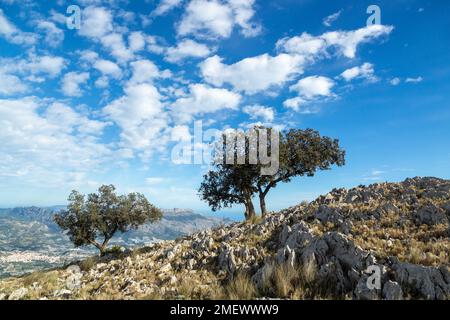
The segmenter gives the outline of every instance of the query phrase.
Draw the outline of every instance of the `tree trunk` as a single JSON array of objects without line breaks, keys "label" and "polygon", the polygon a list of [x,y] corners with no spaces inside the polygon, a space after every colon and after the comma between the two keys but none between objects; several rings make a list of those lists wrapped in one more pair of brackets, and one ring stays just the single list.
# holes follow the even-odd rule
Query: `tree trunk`
[{"label": "tree trunk", "polygon": [[246,211],[245,213],[245,217],[247,221],[250,220],[256,216],[255,208],[254,207],[251,197],[247,197],[246,201],[245,202]]},{"label": "tree trunk", "polygon": [[264,218],[267,214],[267,210],[265,200],[265,194],[259,194],[260,205],[261,213],[262,217]]},{"label": "tree trunk", "polygon": [[102,256],[102,257],[106,255],[107,251],[107,246],[109,242],[109,240],[112,238],[105,238],[105,239],[102,244],[98,246],[98,248],[100,251],[100,256]]}]

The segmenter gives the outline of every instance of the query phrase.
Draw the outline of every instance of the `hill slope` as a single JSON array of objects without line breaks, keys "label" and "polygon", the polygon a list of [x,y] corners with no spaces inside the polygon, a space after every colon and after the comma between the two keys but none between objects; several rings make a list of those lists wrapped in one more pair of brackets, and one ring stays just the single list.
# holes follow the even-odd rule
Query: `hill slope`
[{"label": "hill slope", "polygon": [[[38,270],[60,267],[72,261],[83,259],[96,254],[96,250],[89,248],[74,248],[68,237],[64,235],[53,221],[53,214],[64,207],[39,208],[35,207],[28,208],[0,209],[0,278],[8,276],[17,276]],[[124,234],[118,234],[111,243],[118,246],[129,247],[144,246],[156,241],[165,240],[172,240],[182,236],[231,222],[230,220],[200,215],[188,209],[164,210],[164,218],[156,224],[145,224],[138,229]]]},{"label": "hill slope", "polygon": [[[191,235],[177,240],[157,243],[121,257],[90,260],[68,268],[0,282],[0,298],[99,299],[210,298],[287,298],[299,299],[324,298],[387,299],[450,299],[450,227],[450,181],[434,178],[413,178],[400,183],[383,183],[349,190],[337,189],[307,205],[300,205],[273,214],[253,224],[239,223]],[[371,275],[374,269],[379,279]]]}]

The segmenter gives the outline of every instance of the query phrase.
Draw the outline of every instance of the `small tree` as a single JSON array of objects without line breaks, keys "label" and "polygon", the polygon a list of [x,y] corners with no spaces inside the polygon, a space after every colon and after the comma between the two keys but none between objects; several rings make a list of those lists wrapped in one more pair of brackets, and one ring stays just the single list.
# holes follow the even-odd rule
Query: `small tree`
[{"label": "small tree", "polygon": [[116,196],[114,185],[104,186],[99,188],[98,193],[89,194],[85,200],[85,196],[76,191],[72,191],[68,199],[69,203],[67,210],[64,210],[54,216],[54,220],[58,226],[68,234],[75,246],[94,245],[99,251],[102,256],[107,252],[107,246],[112,237],[119,231],[123,233],[132,229],[136,229],[141,225],[147,222],[156,222],[162,218],[162,212],[151,204],[144,195],[137,193],[133,193],[126,195]]},{"label": "small tree", "polygon": [[302,130],[298,129],[292,129],[280,134],[279,161],[279,169],[275,175],[269,176],[259,176],[256,183],[260,202],[261,210],[263,217],[267,212],[265,199],[268,193],[280,183],[286,183],[299,176],[306,176],[313,177],[318,170],[330,170],[333,165],[340,166],[345,165],[345,151],[339,147],[339,140],[320,135],[318,131],[311,129]]},{"label": "small tree", "polygon": [[[246,158],[246,164],[227,164],[220,161],[213,164],[213,169],[206,174],[199,190],[200,197],[209,204],[213,211],[239,203],[245,205],[246,209],[245,215],[246,219],[251,219],[255,214],[252,198],[258,193],[261,212],[264,217],[267,213],[266,198],[267,194],[280,183],[290,182],[296,176],[314,176],[317,170],[328,170],[334,165],[341,166],[345,164],[345,151],[340,148],[338,140],[327,137],[322,137],[317,131],[310,129],[303,130],[295,129],[279,133],[269,128],[269,134],[279,134],[279,169],[275,174],[266,176],[261,174],[261,168],[267,166],[260,163],[250,165],[249,156],[255,145],[248,142],[253,137],[247,136],[244,148],[235,143],[234,148],[236,160],[240,156]],[[271,139],[267,139],[267,150],[272,153]],[[222,147],[223,141],[219,141],[219,148],[228,148],[229,146]],[[255,130],[266,129],[258,126]],[[259,141],[257,147],[259,153]]]},{"label": "small tree", "polygon": [[202,200],[207,202],[214,212],[221,209],[221,208],[230,207],[236,204],[244,204],[245,208],[245,218],[248,220],[255,216],[256,214],[252,199],[253,194],[257,191],[253,180],[255,176],[253,172],[254,168],[248,165],[240,165],[232,166],[219,164],[215,166],[215,171],[211,170],[204,176],[204,180],[199,189],[199,194]]}]

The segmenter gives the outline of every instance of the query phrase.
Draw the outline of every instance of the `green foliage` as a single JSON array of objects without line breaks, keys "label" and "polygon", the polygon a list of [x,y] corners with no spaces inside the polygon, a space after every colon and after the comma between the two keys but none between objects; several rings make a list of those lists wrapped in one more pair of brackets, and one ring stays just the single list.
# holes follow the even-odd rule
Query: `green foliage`
[{"label": "green foliage", "polygon": [[[240,146],[236,143],[233,147],[235,161],[240,158],[245,159],[244,163],[236,161],[232,164],[221,163],[216,161],[213,165],[213,169],[206,174],[199,190],[199,194],[202,200],[207,202],[213,211],[236,204],[244,204],[246,208],[245,219],[251,219],[255,214],[252,199],[256,193],[259,197],[261,212],[264,217],[267,211],[265,199],[269,191],[274,188],[280,183],[286,183],[299,176],[314,176],[318,170],[329,170],[334,165],[341,166],[345,165],[345,151],[340,148],[338,140],[327,137],[323,137],[316,131],[312,129],[301,130],[293,129],[283,132],[277,132],[269,127],[269,137],[273,134],[279,134],[279,170],[273,175],[261,175],[261,169],[269,165],[261,163],[260,146],[251,143],[252,136],[246,133],[245,144]],[[250,156],[253,148],[257,148],[258,162],[251,165]],[[273,148],[271,144],[272,139],[267,139],[267,146],[268,154],[272,154]],[[221,155],[225,154],[225,150],[230,145],[224,146],[222,141],[218,148],[223,150]],[[245,133],[239,133],[233,138],[237,141],[240,135]],[[255,127],[254,130],[266,129],[261,127]]]},{"label": "green foliage", "polygon": [[[69,197],[69,203],[68,208],[55,215],[54,220],[61,229],[66,231],[75,246],[93,245],[99,249],[102,255],[106,252],[109,240],[118,232],[126,232],[132,229],[136,229],[141,225],[147,222],[154,222],[162,218],[162,212],[151,204],[141,193],[134,193],[118,196],[113,185],[105,185],[99,188],[98,193],[89,194],[86,199],[84,195],[74,190]],[[104,241],[100,243],[96,240],[100,238]]]}]

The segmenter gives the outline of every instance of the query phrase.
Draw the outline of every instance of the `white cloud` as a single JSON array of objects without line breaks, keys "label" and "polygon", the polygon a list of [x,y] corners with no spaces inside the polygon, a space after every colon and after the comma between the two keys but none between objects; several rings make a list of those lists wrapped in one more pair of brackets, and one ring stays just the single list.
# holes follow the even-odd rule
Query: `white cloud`
[{"label": "white cloud", "polygon": [[94,63],[95,61],[99,59],[99,56],[97,52],[90,50],[84,50],[78,52],[80,56],[80,59],[84,62]]},{"label": "white cloud", "polygon": [[298,93],[299,96],[285,100],[283,104],[285,107],[290,108],[297,112],[304,113],[314,113],[319,110],[316,108],[312,108],[308,106],[313,102],[321,99],[335,96],[331,89],[335,86],[335,82],[331,79],[326,77],[320,76],[310,76],[300,80],[295,84],[290,87],[290,90]]},{"label": "white cloud", "polygon": [[419,83],[423,81],[423,77],[419,76],[420,77],[412,78],[410,77],[406,78],[405,82],[408,83]]},{"label": "white cloud", "polygon": [[350,58],[355,58],[357,48],[361,44],[371,42],[371,41],[384,35],[388,35],[392,32],[393,28],[392,26],[377,25],[371,25],[352,31],[338,31],[328,32],[316,37],[304,32],[302,35],[289,38],[283,38],[277,42],[277,46],[278,50],[292,54],[299,54],[303,55],[307,54],[312,55],[322,54],[323,55],[327,54],[327,50],[331,48],[336,48],[338,53]]},{"label": "white cloud", "polygon": [[360,78],[364,78],[368,80],[369,81],[376,81],[377,79],[375,75],[374,74],[374,69],[372,64],[368,63],[364,63],[363,65],[354,67],[346,70],[342,73],[341,72],[341,77],[347,81],[348,82],[355,79]]},{"label": "white cloud", "polygon": [[58,76],[66,66],[66,62],[64,58],[55,56],[51,56],[47,55],[43,56],[37,56],[32,54],[26,59],[0,59],[0,69],[7,73],[17,73],[25,76],[34,75],[32,76],[41,75],[46,75],[50,77],[50,78],[54,78]]},{"label": "white cloud", "polygon": [[260,34],[262,29],[260,25],[251,21],[255,13],[253,7],[255,0],[228,0],[228,5],[232,8],[234,15],[234,20],[237,25],[241,27],[241,33],[246,37],[252,37],[256,36]]},{"label": "white cloud", "polygon": [[214,0],[191,0],[187,6],[183,17],[177,29],[179,35],[184,36],[191,34],[199,38],[228,38],[231,34],[235,25],[239,26],[243,35],[247,37],[255,36],[260,33],[261,27],[251,21],[254,15],[253,5],[255,0],[230,0],[226,1]]},{"label": "white cloud", "polygon": [[161,136],[162,132],[168,125],[168,120],[163,108],[161,101],[161,96],[156,87],[148,83],[140,83],[142,84],[130,85],[124,89],[125,95],[113,101],[103,109],[103,113],[111,120],[115,122],[121,130],[121,146],[127,148],[138,150],[147,154],[151,153],[153,149],[160,147],[163,142]]},{"label": "white cloud", "polygon": [[62,88],[61,88],[64,95],[72,97],[78,97],[82,95],[81,85],[85,84],[88,80],[90,75],[86,72],[79,73],[75,72],[68,72],[64,77],[62,81]]},{"label": "white cloud", "polygon": [[3,74],[0,68],[0,96],[8,96],[20,93],[24,93],[28,90],[27,86],[17,76],[4,73]]},{"label": "white cloud", "polygon": [[285,107],[293,109],[295,111],[300,111],[300,108],[306,105],[307,101],[304,99],[300,97],[293,97],[295,98],[291,98],[284,101],[283,104]]},{"label": "white cloud", "polygon": [[44,31],[45,33],[45,41],[49,46],[54,47],[61,45],[65,38],[64,31],[56,26],[53,22],[43,20],[39,20],[37,23],[37,28]]},{"label": "white cloud", "polygon": [[311,99],[317,97],[324,97],[331,96],[332,94],[331,90],[335,84],[334,81],[329,78],[321,76],[311,76],[299,80],[296,84],[291,86],[289,90],[298,92],[300,96],[307,99]]},{"label": "white cloud", "polygon": [[202,58],[206,57],[210,55],[211,51],[207,46],[194,41],[189,39],[185,39],[178,43],[176,47],[171,47],[167,49],[166,54],[166,60],[170,62],[176,63],[190,57],[197,58]]},{"label": "white cloud", "polygon": [[328,27],[330,27],[340,16],[342,12],[342,10],[340,10],[330,15],[323,19],[323,24]]},{"label": "white cloud", "polygon": [[190,94],[186,97],[180,98],[174,102],[172,108],[173,115],[179,122],[189,122],[194,116],[208,113],[212,113],[226,109],[236,110],[241,100],[241,96],[238,94],[225,89],[211,88],[202,84],[194,84],[190,86]]},{"label": "white cloud", "polygon": [[184,0],[161,0],[157,7],[151,14],[153,16],[159,16],[164,15],[171,10],[181,5],[183,1]]},{"label": "white cloud", "polygon": [[129,79],[129,84],[138,84],[148,82],[146,83],[151,83],[156,78],[164,77],[167,75],[163,72],[161,72],[158,68],[152,61],[148,60],[139,60],[131,63],[130,64],[132,71],[132,76],[130,80]]},{"label": "white cloud", "polygon": [[397,77],[396,77],[392,79],[391,78],[390,83],[391,85],[396,86],[400,84],[401,83],[401,79]]},{"label": "white cloud", "polygon": [[9,20],[5,15],[2,9],[0,9],[0,36],[4,37],[7,41],[14,44],[23,45],[21,44],[28,45],[32,45],[36,43],[37,39],[37,34],[24,32],[20,30],[12,23]]},{"label": "white cloud", "polygon": [[327,44],[325,40],[321,37],[316,37],[311,35],[307,33],[303,33],[299,36],[297,36],[290,38],[284,38],[277,41],[276,47],[279,51],[284,52],[291,54],[301,55],[311,59],[316,55],[323,54]]},{"label": "white cloud", "polygon": [[107,35],[102,37],[101,37],[100,41],[104,47],[110,51],[110,54],[120,62],[124,63],[129,61],[134,58],[134,52],[127,47],[124,41],[123,35],[119,33],[111,33]]},{"label": "white cloud", "polygon": [[174,126],[171,131],[171,141],[182,141],[186,142],[191,141],[192,137],[190,133],[189,128],[187,125],[176,125],[178,126]]},{"label": "white cloud", "polygon": [[81,22],[82,20],[81,28],[78,32],[82,35],[91,38],[100,38],[104,36],[113,31],[113,17],[111,11],[105,8],[101,7],[89,6],[83,10]]},{"label": "white cloud", "polygon": [[93,65],[93,67],[102,73],[103,75],[111,77],[117,79],[121,78],[122,73],[120,67],[116,64],[113,62],[106,60],[102,59],[98,59]]},{"label": "white cloud", "polygon": [[225,38],[229,37],[232,31],[233,25],[232,9],[219,1],[213,0],[192,0],[188,5],[184,16],[178,27],[178,34],[182,36],[191,34],[198,35],[204,34],[205,30],[209,36]]},{"label": "white cloud", "polygon": [[255,120],[256,119],[261,118],[266,122],[273,122],[273,121],[275,117],[275,112],[273,108],[260,105],[248,105],[250,106],[246,106],[243,108],[243,112],[249,115],[251,119]]},{"label": "white cloud", "polygon": [[129,36],[129,47],[133,52],[140,51],[144,49],[146,45],[146,40],[144,34],[141,32],[132,32]]},{"label": "white cloud", "polygon": [[208,82],[217,86],[221,86],[226,83],[230,84],[237,90],[252,94],[269,89],[273,86],[280,86],[293,78],[291,77],[303,73],[302,66],[304,59],[300,56],[296,56],[285,54],[281,54],[274,57],[265,54],[258,56],[244,59],[232,65],[227,65],[222,63],[222,59],[218,56],[214,56],[207,59],[200,65],[203,78]]},{"label": "white cloud", "polygon": [[53,185],[60,187],[70,187],[75,180],[86,178],[87,173],[91,173],[99,169],[100,165],[110,156],[110,149],[97,141],[107,123],[90,119],[64,104],[42,100],[32,97],[28,98],[0,100],[0,148],[0,180],[5,177],[14,177],[14,183],[21,182],[28,186],[39,187]]}]

